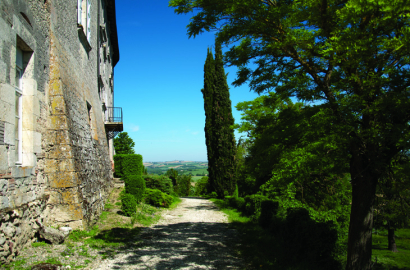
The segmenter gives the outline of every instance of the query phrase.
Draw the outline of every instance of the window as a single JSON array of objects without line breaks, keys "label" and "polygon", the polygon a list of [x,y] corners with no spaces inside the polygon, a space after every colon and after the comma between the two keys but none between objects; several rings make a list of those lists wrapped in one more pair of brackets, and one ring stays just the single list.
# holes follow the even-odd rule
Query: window
[{"label": "window", "polygon": [[15,95],[15,158],[16,164],[22,164],[22,88],[23,66],[23,52],[20,48],[16,48],[16,76],[15,84],[16,88]]},{"label": "window", "polygon": [[91,0],[86,0],[87,2],[87,8],[86,25],[86,34],[88,42],[90,42],[91,32]]},{"label": "window", "polygon": [[77,9],[78,15],[77,13],[78,18],[77,23],[83,27],[83,30],[87,40],[90,44],[91,32],[91,0],[77,0]]},{"label": "window", "polygon": [[81,25],[82,25],[82,0],[77,0],[78,2],[77,8],[78,14],[78,24]]}]

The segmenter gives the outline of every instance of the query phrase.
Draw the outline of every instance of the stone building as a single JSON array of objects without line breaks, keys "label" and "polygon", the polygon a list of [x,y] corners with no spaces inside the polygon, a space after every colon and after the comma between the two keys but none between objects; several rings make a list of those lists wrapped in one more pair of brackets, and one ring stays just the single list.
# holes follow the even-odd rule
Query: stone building
[{"label": "stone building", "polygon": [[113,88],[114,68],[119,60],[119,53],[115,12],[115,0],[0,0],[0,263],[13,258],[23,246],[34,240],[39,229],[39,222],[47,226],[67,225],[73,228],[85,228],[96,222],[104,206],[104,202],[113,186],[112,165],[113,148],[112,139],[122,128],[122,108],[114,108]]}]

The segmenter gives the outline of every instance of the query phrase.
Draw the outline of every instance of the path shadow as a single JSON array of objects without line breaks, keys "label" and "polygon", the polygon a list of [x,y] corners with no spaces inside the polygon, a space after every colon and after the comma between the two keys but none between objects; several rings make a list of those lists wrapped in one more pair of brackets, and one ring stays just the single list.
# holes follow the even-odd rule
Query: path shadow
[{"label": "path shadow", "polygon": [[236,245],[240,245],[238,239],[234,230],[229,228],[226,223],[196,223],[186,222],[167,225],[158,225],[151,228],[144,228],[139,236],[135,237],[133,248],[122,249],[118,252],[128,255],[123,261],[115,263],[111,269],[242,269],[240,260],[228,252]]}]

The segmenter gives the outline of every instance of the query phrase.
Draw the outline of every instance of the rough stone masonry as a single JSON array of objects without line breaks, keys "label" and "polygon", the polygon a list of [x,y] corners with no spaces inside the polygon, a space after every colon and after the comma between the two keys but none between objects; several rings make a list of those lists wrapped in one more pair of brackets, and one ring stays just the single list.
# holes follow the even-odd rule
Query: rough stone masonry
[{"label": "rough stone masonry", "polygon": [[113,107],[113,89],[114,67],[119,60],[119,54],[115,14],[115,0],[1,0],[0,5],[0,262],[7,262],[14,258],[23,247],[36,239],[39,229],[39,223],[49,226],[69,226],[75,229],[91,226],[99,217],[106,199],[114,184],[112,174],[112,139],[106,134],[107,108]]}]

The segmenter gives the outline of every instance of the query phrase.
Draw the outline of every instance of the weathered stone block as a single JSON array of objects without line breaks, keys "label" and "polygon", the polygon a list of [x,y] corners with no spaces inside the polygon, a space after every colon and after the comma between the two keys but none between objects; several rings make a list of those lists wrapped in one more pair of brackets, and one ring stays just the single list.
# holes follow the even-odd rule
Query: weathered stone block
[{"label": "weathered stone block", "polygon": [[63,172],[63,171],[67,172],[71,172],[76,171],[75,167],[75,163],[74,159],[61,159],[58,166],[59,170],[59,171]]},{"label": "weathered stone block", "polygon": [[14,104],[10,104],[2,100],[0,100],[0,121],[4,121],[9,123],[13,123],[15,118],[14,108]]},{"label": "weathered stone block", "polygon": [[[83,216],[82,215],[82,205],[80,204],[71,204],[67,205],[57,205],[53,207],[50,211],[49,216],[49,220],[58,223],[63,223],[73,221],[81,220]],[[70,227],[72,227],[71,224]]]},{"label": "weathered stone block", "polygon": [[55,132],[56,136],[56,144],[69,144],[71,143],[69,134],[68,130],[59,130]]},{"label": "weathered stone block", "polygon": [[13,105],[15,102],[15,88],[12,86],[8,84],[4,84],[0,83],[0,94],[1,100],[11,105]]},{"label": "weathered stone block", "polygon": [[24,86],[23,84],[24,90],[24,94],[27,96],[37,96],[37,80],[33,79],[26,78],[24,81]]},{"label": "weathered stone block", "polygon": [[51,114],[53,115],[57,115],[66,114],[66,106],[65,101],[63,96],[55,96],[51,98],[50,97],[50,102]]},{"label": "weathered stone block", "polygon": [[59,244],[63,242],[64,242],[65,236],[63,233],[56,229],[49,227],[44,227],[40,229],[40,236],[45,239],[49,241],[54,244]]},{"label": "weathered stone block", "polygon": [[[13,125],[11,122],[5,122],[5,126],[4,141],[5,144],[14,145],[15,145],[15,126],[13,121]],[[14,155],[13,157],[13,164],[14,162]],[[14,122],[14,117],[13,120]]]},{"label": "weathered stone block", "polygon": [[34,168],[29,166],[25,167],[19,166],[15,166],[13,167],[12,168],[12,176],[15,178],[29,177],[31,174],[33,169]]},{"label": "weathered stone block", "polygon": [[48,120],[49,126],[49,128],[56,130],[61,130],[68,129],[67,122],[67,117],[64,115],[53,115],[55,116],[50,116]]},{"label": "weathered stone block", "polygon": [[[8,158],[7,149],[5,145],[0,145],[0,171],[4,171],[8,169],[9,165],[8,162]],[[1,184],[0,186],[1,188]]]},{"label": "weathered stone block", "polygon": [[47,152],[46,157],[46,158],[53,159],[67,159],[73,158],[72,147],[69,145],[53,145],[55,146],[49,148],[51,149]]},{"label": "weathered stone block", "polygon": [[78,174],[75,172],[53,172],[55,173],[50,173],[48,176],[51,189],[52,188],[61,188],[74,187],[79,185],[80,183],[78,179]]}]

